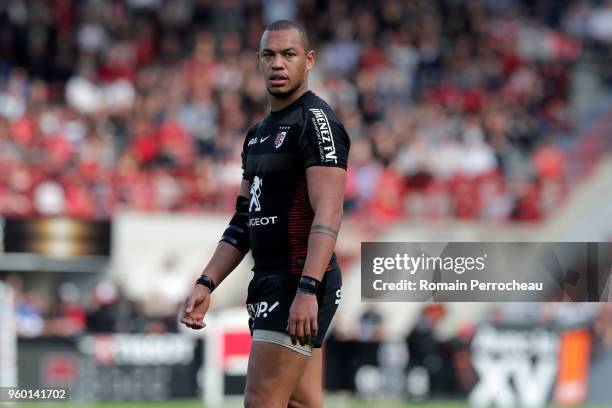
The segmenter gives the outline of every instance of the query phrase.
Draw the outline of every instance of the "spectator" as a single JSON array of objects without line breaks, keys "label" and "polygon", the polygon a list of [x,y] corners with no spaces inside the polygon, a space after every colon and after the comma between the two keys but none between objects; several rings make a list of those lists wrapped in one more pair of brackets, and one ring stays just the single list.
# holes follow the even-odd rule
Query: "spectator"
[{"label": "spectator", "polygon": [[84,332],[86,325],[86,314],[85,310],[81,305],[81,295],[80,290],[76,284],[68,282],[60,285],[58,289],[57,303],[50,319],[47,324],[48,326],[47,334],[59,336],[73,336]]},{"label": "spectator", "polygon": [[357,331],[356,339],[363,342],[372,341],[382,341],[383,337],[383,317],[376,309],[375,305],[370,303],[362,314],[359,319],[359,325]]},{"label": "spectator", "polygon": [[119,293],[114,283],[107,281],[100,281],[95,287],[92,293],[92,297],[87,314],[86,321],[86,327],[88,332],[95,333],[110,333],[115,332],[117,324],[116,304],[118,300]]},{"label": "spectator", "polygon": [[[0,173],[0,214],[11,216],[62,215],[98,219],[110,218],[118,207],[149,211],[191,211],[232,208],[230,197],[238,191],[234,176],[240,172],[239,152],[246,129],[261,118],[265,90],[258,79],[254,55],[260,31],[269,19],[294,16],[306,22],[319,55],[312,86],[335,106],[355,143],[350,172],[353,188],[348,212],[390,220],[403,217],[540,220],[565,196],[564,186],[539,173],[542,188],[505,189],[505,181],[518,179],[527,184],[532,174],[516,174],[523,157],[533,160],[537,172],[554,172],[561,179],[566,168],[552,169],[551,157],[560,155],[558,148],[538,148],[543,136],[570,131],[573,121],[568,113],[571,66],[585,49],[604,60],[610,47],[606,27],[611,1],[594,7],[589,3],[572,2],[568,5],[542,5],[535,20],[521,2],[507,2],[503,7],[491,2],[383,3],[379,8],[342,1],[317,3],[265,1],[261,6],[233,1],[216,4],[186,0],[133,0],[119,4],[88,2],[12,2],[0,10],[3,43],[0,50],[0,166],[8,171]],[[486,199],[481,180],[497,173],[503,180],[485,191],[498,191],[500,200]],[[505,210],[507,201],[516,201],[514,211]],[[607,65],[602,64],[602,78],[609,74]]]}]

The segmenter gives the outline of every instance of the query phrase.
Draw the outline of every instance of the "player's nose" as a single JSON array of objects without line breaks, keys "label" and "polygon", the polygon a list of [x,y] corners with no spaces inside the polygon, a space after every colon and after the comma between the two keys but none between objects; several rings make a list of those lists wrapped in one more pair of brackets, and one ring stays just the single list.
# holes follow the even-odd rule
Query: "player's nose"
[{"label": "player's nose", "polygon": [[275,54],[272,61],[272,68],[275,69],[282,69],[284,66],[284,62],[283,58],[281,54]]}]

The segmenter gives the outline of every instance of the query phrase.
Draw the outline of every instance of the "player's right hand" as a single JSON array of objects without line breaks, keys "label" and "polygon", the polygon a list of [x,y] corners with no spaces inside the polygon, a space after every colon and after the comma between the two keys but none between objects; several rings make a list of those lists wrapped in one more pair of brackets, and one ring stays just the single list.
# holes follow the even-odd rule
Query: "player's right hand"
[{"label": "player's right hand", "polygon": [[203,320],[210,304],[210,289],[200,284],[196,284],[191,293],[185,302],[181,319],[181,323],[192,329],[203,329],[206,325]]}]

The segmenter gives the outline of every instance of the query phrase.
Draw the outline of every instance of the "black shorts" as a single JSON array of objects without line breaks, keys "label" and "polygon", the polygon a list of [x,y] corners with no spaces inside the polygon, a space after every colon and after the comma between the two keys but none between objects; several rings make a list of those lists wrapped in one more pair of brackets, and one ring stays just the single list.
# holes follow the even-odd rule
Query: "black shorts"
[{"label": "black shorts", "polygon": [[[290,309],[296,293],[300,275],[294,274],[270,274],[254,276],[248,287],[247,308],[249,315],[249,326],[252,335],[254,330],[264,330],[288,334],[287,327]],[[328,271],[324,276],[317,292],[318,310],[318,334],[313,343],[313,348],[320,348],[330,324],[340,302],[342,281],[340,269],[336,267]]]}]

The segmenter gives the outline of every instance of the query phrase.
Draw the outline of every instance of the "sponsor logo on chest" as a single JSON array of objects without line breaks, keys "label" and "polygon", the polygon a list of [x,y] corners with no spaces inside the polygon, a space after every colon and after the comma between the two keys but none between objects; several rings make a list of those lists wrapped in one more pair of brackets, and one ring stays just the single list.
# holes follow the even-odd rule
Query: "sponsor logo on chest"
[{"label": "sponsor logo on chest", "polygon": [[[251,183],[250,193],[250,197],[249,212],[261,212],[262,208],[260,197],[262,193],[263,179],[256,175]],[[248,224],[250,227],[255,226],[260,226],[275,225],[278,216],[270,216],[268,217],[256,217],[250,218]]]},{"label": "sponsor logo on chest", "polygon": [[250,197],[249,212],[256,212],[261,211],[261,205],[260,200],[261,192],[263,181],[259,176],[255,176],[251,184],[250,193]]},{"label": "sponsor logo on chest", "polygon": [[250,218],[248,223],[249,227],[260,226],[275,225],[278,216],[273,216],[269,217],[264,217]]}]

